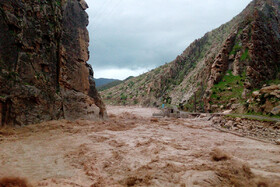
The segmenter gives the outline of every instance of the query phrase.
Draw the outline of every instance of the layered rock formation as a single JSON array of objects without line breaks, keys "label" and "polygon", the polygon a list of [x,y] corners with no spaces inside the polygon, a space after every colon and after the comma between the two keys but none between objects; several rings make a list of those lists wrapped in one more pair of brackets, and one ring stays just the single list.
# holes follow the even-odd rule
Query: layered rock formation
[{"label": "layered rock formation", "polygon": [[248,98],[253,90],[258,89],[269,80],[279,80],[280,76],[280,4],[279,0],[254,0],[237,16],[229,22],[206,34],[201,38],[195,41],[180,55],[172,62],[126,82],[114,88],[107,91],[103,92],[104,99],[113,104],[116,100],[118,103],[133,104],[152,105],[159,106],[163,103],[178,105],[183,109],[191,111],[210,111],[214,112],[218,109],[229,109],[235,104],[244,103]]},{"label": "layered rock formation", "polygon": [[280,14],[279,10],[280,6],[280,2],[273,0],[254,0],[251,4],[244,12],[244,19],[236,26],[236,30],[227,39],[211,67],[211,72],[207,82],[208,96],[205,103],[207,106],[207,110],[211,110],[211,107],[208,102],[211,101],[211,88],[216,84],[220,82],[225,75],[226,71],[230,70],[236,76],[240,76],[244,73],[244,79],[242,83],[244,86],[243,92],[241,96],[244,100],[249,96],[251,91],[256,88],[260,88],[264,84],[266,80],[280,79]]},{"label": "layered rock formation", "polygon": [[0,5],[0,92],[0,126],[5,124],[10,125],[23,125],[64,118],[67,119],[75,119],[79,118],[94,119],[102,118],[106,113],[105,108],[95,88],[92,69],[87,62],[89,58],[88,46],[89,40],[88,32],[86,28],[88,24],[88,17],[85,11],[87,5],[84,0],[67,0],[45,1],[30,0],[26,1],[18,0],[5,1],[1,0]]}]

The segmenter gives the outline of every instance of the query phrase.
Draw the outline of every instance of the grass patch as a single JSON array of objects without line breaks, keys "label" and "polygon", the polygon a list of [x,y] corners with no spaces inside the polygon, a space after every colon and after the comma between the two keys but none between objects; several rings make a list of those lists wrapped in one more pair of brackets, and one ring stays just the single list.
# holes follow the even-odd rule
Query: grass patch
[{"label": "grass patch", "polygon": [[219,83],[214,85],[212,89],[212,93],[211,98],[212,103],[223,104],[227,104],[231,98],[236,98],[239,100],[243,100],[241,96],[244,88],[245,73],[242,74],[242,76],[234,76],[231,71],[228,71],[226,75],[224,77]]},{"label": "grass patch", "polygon": [[61,1],[60,0],[56,0],[56,4],[60,7],[61,5]]},{"label": "grass patch", "polygon": [[241,61],[244,61],[250,58],[249,55],[249,50],[247,47],[244,53],[243,53],[241,57]]},{"label": "grass patch", "polygon": [[128,85],[129,88],[132,88],[133,87],[135,83],[132,81],[130,81]]},{"label": "grass patch", "polygon": [[276,85],[280,84],[280,80],[278,79],[274,79],[276,80],[272,80],[266,81],[266,84],[271,85],[276,84]]},{"label": "grass patch", "polygon": [[127,97],[123,92],[120,97],[121,100],[126,101],[127,99]]},{"label": "grass patch", "polygon": [[239,43],[235,44],[231,52],[230,51],[230,55],[236,55],[237,52],[241,50],[242,46],[243,45],[238,42]]}]

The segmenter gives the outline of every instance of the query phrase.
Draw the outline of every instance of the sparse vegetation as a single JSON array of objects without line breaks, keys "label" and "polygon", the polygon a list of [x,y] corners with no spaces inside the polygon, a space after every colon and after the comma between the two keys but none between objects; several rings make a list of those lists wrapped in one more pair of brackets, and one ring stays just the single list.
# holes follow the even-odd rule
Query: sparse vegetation
[{"label": "sparse vegetation", "polygon": [[61,6],[61,0],[56,0],[56,2],[57,6]]},{"label": "sparse vegetation", "polygon": [[228,71],[222,80],[217,84],[213,86],[212,90],[211,101],[213,105],[213,103],[222,104],[226,104],[233,98],[237,98],[240,102],[242,99],[242,97],[241,97],[244,87],[243,83],[244,85],[245,77],[246,77],[245,72],[241,75],[243,76],[234,76],[232,73],[232,71]]},{"label": "sparse vegetation", "polygon": [[132,81],[131,80],[128,84],[128,87],[131,88],[132,88],[135,83]]},{"label": "sparse vegetation", "polygon": [[275,84],[276,85],[280,84],[280,79],[273,79],[275,80],[270,80],[266,81],[266,84],[270,85]]},{"label": "sparse vegetation", "polygon": [[236,55],[237,52],[241,50],[242,46],[243,45],[239,42],[237,42],[234,46],[231,52],[230,51],[230,55]]},{"label": "sparse vegetation", "polygon": [[122,92],[120,99],[124,101],[128,100],[127,99],[127,95],[126,95],[123,93]]},{"label": "sparse vegetation", "polygon": [[244,61],[250,58],[249,55],[249,50],[247,47],[244,53],[243,53],[240,59],[242,61]]}]

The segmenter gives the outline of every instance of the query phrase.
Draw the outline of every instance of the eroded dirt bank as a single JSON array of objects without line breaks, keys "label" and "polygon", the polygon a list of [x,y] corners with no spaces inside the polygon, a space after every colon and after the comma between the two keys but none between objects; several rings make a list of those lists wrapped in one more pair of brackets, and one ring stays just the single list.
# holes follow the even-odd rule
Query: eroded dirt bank
[{"label": "eroded dirt bank", "polygon": [[26,178],[34,186],[181,186],[280,186],[280,146],[261,142],[218,131],[211,127],[210,122],[205,119],[170,119],[166,118],[158,119],[151,118],[152,114],[156,109],[130,107],[107,107],[110,119],[104,122],[94,122],[83,120],[72,122],[66,120],[49,122],[18,129],[0,129],[0,176],[14,176]]}]

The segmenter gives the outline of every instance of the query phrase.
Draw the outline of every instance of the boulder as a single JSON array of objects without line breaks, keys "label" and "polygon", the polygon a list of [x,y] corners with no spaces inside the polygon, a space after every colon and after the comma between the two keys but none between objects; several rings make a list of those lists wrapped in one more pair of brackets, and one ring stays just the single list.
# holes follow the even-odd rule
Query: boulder
[{"label": "boulder", "polygon": [[280,90],[275,90],[271,92],[270,95],[277,97],[279,100],[280,98]]},{"label": "boulder", "polygon": [[238,109],[241,105],[239,104],[232,104],[231,109],[234,110]]},{"label": "boulder", "polygon": [[267,99],[265,103],[261,108],[265,111],[263,112],[270,113],[272,111],[273,107],[272,103],[268,100]]},{"label": "boulder", "polygon": [[235,119],[236,122],[241,122],[242,120],[242,119],[238,117],[238,118]]},{"label": "boulder", "polygon": [[276,90],[279,90],[280,89],[278,85],[270,85],[272,86],[263,87],[260,91],[260,93],[264,94],[265,93],[270,93]]},{"label": "boulder", "polygon": [[220,107],[217,105],[211,105],[211,109],[214,110]]},{"label": "boulder", "polygon": [[226,110],[221,113],[225,114],[229,114],[233,111],[231,110]]},{"label": "boulder", "polygon": [[237,99],[238,98],[231,98],[230,101],[230,103],[234,103]]},{"label": "boulder", "polygon": [[200,118],[206,118],[207,116],[207,114],[202,113],[201,115],[200,113]]},{"label": "boulder", "polygon": [[225,122],[227,123],[223,126],[228,129],[229,129],[233,127],[234,126],[234,122],[230,120],[231,121]]},{"label": "boulder", "polygon": [[280,105],[275,107],[271,110],[271,113],[274,115],[280,115]]},{"label": "boulder", "polygon": [[254,91],[252,94],[253,99],[254,98],[259,97],[260,93],[260,91]]}]

